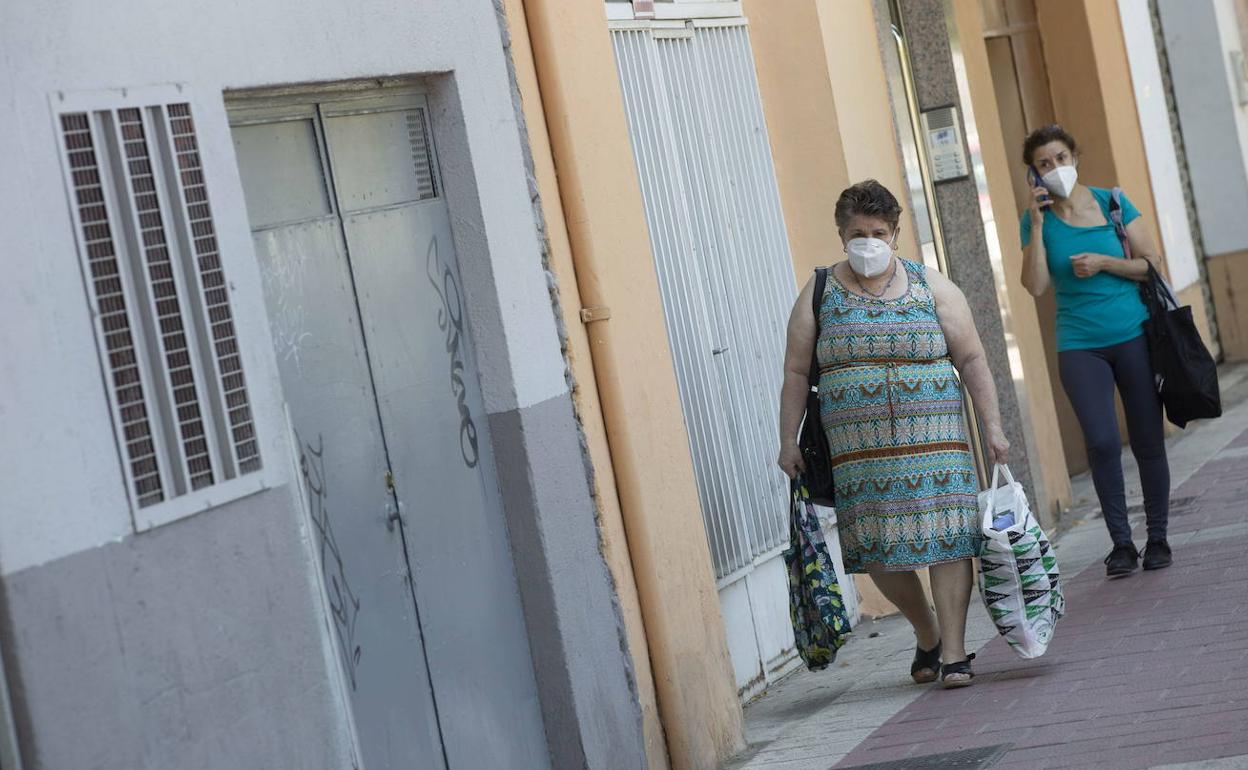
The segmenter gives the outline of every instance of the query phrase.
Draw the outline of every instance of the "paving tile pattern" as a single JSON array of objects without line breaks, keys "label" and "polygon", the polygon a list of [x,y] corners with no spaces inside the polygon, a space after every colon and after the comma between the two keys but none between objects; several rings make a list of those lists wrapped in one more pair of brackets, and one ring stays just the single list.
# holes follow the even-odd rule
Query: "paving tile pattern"
[{"label": "paving tile pattern", "polygon": [[[1045,657],[1031,661],[1019,659],[997,638],[978,653],[975,686],[947,691],[934,687],[876,729],[834,767],[841,768],[1006,743],[1012,746],[993,768],[1147,768],[1166,764],[1248,755],[1248,460],[1240,450],[1248,446],[1247,430],[1172,492],[1174,498],[1192,498],[1169,524],[1175,559],[1173,567],[1109,582],[1095,565],[1066,583],[1067,612]],[[1142,525],[1136,529],[1137,543],[1144,543]]]}]

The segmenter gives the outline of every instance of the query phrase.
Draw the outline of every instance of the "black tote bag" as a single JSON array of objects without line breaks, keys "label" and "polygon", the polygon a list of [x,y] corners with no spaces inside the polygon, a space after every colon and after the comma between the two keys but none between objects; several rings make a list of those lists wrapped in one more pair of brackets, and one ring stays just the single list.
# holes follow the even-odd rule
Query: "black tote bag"
[{"label": "black tote bag", "polygon": [[[1144,325],[1156,385],[1168,420],[1182,429],[1192,419],[1220,417],[1222,412],[1216,364],[1200,336],[1189,306],[1180,307],[1173,292],[1152,264],[1148,263],[1148,277],[1140,286],[1140,293],[1149,315]],[[1122,218],[1121,188],[1111,190],[1110,212],[1113,225],[1128,259],[1133,257]]]},{"label": "black tote bag", "polygon": [[830,449],[821,421],[818,391],[819,371],[817,352],[817,344],[819,324],[819,311],[827,280],[827,268],[817,268],[812,303],[816,328],[816,343],[812,352],[812,358],[809,372],[806,411],[799,434],[799,446],[805,467],[803,476],[809,501],[829,508],[835,506],[835,488]]},{"label": "black tote bag", "polygon": [[1157,386],[1168,420],[1182,429],[1192,419],[1219,417],[1222,413],[1216,363],[1201,339],[1189,306],[1180,307],[1171,290],[1150,263],[1148,280],[1141,285],[1141,294],[1150,314],[1144,325]]}]

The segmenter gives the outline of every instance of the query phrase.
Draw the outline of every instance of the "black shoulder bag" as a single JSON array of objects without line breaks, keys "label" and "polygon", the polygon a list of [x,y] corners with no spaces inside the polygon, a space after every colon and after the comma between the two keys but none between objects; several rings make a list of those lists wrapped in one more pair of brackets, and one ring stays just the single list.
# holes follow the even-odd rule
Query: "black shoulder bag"
[{"label": "black shoulder bag", "polygon": [[[1194,323],[1190,307],[1180,307],[1173,292],[1150,262],[1148,278],[1140,285],[1140,293],[1150,316],[1144,324],[1155,381],[1167,418],[1182,429],[1191,419],[1219,417],[1222,413],[1216,364],[1202,340]],[[1110,216],[1126,257],[1132,256],[1122,215],[1121,188],[1112,188],[1110,204]]]},{"label": "black shoulder bag", "polygon": [[819,505],[830,507],[835,505],[835,490],[831,453],[821,421],[818,391],[819,369],[817,346],[820,323],[820,311],[827,278],[827,268],[817,268],[812,302],[816,331],[816,342],[813,349],[808,379],[808,388],[805,414],[799,434],[799,446],[805,467],[803,475],[810,501]]}]

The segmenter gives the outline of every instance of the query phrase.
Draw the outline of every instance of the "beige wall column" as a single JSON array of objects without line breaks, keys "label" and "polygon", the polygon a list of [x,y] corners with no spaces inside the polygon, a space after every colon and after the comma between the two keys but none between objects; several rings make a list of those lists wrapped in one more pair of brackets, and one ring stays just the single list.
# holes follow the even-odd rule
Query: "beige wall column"
[{"label": "beige wall column", "polygon": [[[898,146],[884,63],[879,46],[874,8],[871,0],[817,0],[816,5],[826,64],[826,74],[834,97],[840,138],[850,183],[873,177],[896,195],[904,207],[908,208],[904,170]],[[911,259],[922,261],[912,211],[903,214],[899,251]],[[836,257],[842,258],[838,242]]]},{"label": "beige wall column", "polygon": [[[776,3],[763,0],[744,0],[756,67],[785,219],[799,284],[805,284],[813,267],[835,263],[843,258],[833,214],[837,197],[848,184],[874,177],[904,200],[903,172],[892,130],[892,117],[882,59],[876,41],[871,0],[817,0],[813,3]],[[918,255],[914,227],[903,227],[899,245],[903,254]]]},{"label": "beige wall column", "polygon": [[1069,506],[1072,493],[1055,401],[1058,396],[1053,390],[1036,301],[1022,285],[1022,251],[1018,236],[1018,212],[1012,187],[1010,163],[1018,163],[1019,148],[1006,148],[984,35],[981,0],[952,0],[954,19],[965,62],[973,112],[985,167],[1007,295],[998,299],[1005,305],[1008,318],[1007,332],[1013,336],[1025,377],[1014,383],[1025,420],[1024,430],[1033,460],[1033,474],[1040,476],[1047,500],[1032,502],[1049,515],[1057,514]]},{"label": "beige wall column", "polygon": [[1080,145],[1080,181],[1100,187],[1121,186],[1146,218],[1156,243],[1161,243],[1149,174],[1120,20],[1115,3],[1077,0],[1046,0],[1036,3],[1039,28],[1045,51],[1058,52],[1045,58],[1057,121],[1073,134]]},{"label": "beige wall column", "polygon": [[767,0],[745,0],[743,7],[749,22],[749,33],[787,231],[799,287],[807,281],[813,268],[835,262],[841,251],[832,214],[838,194],[848,183],[849,179],[839,133],[833,93],[823,61],[823,49],[816,8],[812,3],[790,3],[779,7]]},{"label": "beige wall column", "polygon": [[[873,36],[874,24],[869,0],[820,0],[815,3],[777,4],[759,0],[745,0],[743,6],[750,23],[750,36],[785,219],[799,285],[805,284],[813,267],[831,264],[843,258],[833,214],[838,194],[851,183],[874,177],[901,197],[902,172],[890,130],[891,116],[882,63]],[[913,228],[903,228],[901,244],[902,253],[917,254]]]},{"label": "beige wall column", "polygon": [[535,181],[540,199],[549,264],[558,281],[559,306],[566,335],[566,355],[574,377],[573,398],[594,470],[593,484],[604,556],[611,571],[624,623],[642,717],[649,770],[665,770],[670,766],[660,717],[644,622],[620,504],[593,365],[590,338],[578,315],[582,306],[560,194],[522,0],[505,0],[512,58],[526,125]]},{"label": "beige wall column", "polygon": [[[603,476],[613,470],[653,668],[658,704],[672,767],[710,770],[744,746],[742,716],[731,669],[677,389],[663,321],[661,301],[612,48],[601,3],[558,0],[523,0],[545,117],[580,299],[584,307],[609,308],[610,318],[586,325],[612,465],[604,468],[600,451],[595,457],[596,471]],[[566,267],[555,263],[561,286],[573,286]]]}]

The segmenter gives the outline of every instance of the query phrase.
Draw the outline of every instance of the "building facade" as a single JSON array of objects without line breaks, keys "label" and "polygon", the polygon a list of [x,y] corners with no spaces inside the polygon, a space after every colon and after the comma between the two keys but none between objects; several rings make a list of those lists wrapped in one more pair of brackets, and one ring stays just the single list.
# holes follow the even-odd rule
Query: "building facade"
[{"label": "building facade", "polygon": [[234,7],[127,2],[109,6],[6,7],[2,14],[5,253],[0,520],[6,708],[4,768],[642,767],[642,732],[622,618],[605,564],[529,179],[532,175],[501,17],[492,3],[387,2],[361,10],[341,2],[276,2]]},{"label": "building facade", "polygon": [[[1030,129],[1057,120],[1080,139],[1082,181],[1125,189],[1149,221],[1174,286],[1226,357],[1244,356],[1247,231],[1231,212],[1248,179],[1248,141],[1241,89],[1243,3],[1216,0],[1206,15],[1165,0],[657,0],[336,3],[263,0],[245,9],[128,3],[3,12],[5,173],[0,180],[8,281],[0,282],[3,492],[0,501],[0,768],[326,767],[713,768],[744,747],[741,703],[797,667],[786,595],[787,484],[774,465],[781,356],[789,307],[813,268],[841,258],[832,208],[843,187],[872,176],[903,201],[900,252],[948,274],[968,295],[998,388],[1015,470],[1046,526],[1061,528],[1085,449],[1057,378],[1052,301],[1023,290],[1017,220],[1027,194],[1020,144]],[[844,579],[855,615],[893,611],[868,579]]]},{"label": "building facade", "polygon": [[[1070,503],[1070,476],[1088,467],[1078,428],[1057,378],[1052,298],[1033,299],[1022,287],[1018,222],[1026,192],[1020,144],[1030,128],[1059,121],[1081,139],[1081,178],[1097,186],[1121,186],[1141,204],[1182,301],[1190,305],[1212,348],[1218,346],[1199,236],[1187,217],[1187,162],[1176,120],[1153,8],[1124,3],[881,0],[877,2],[604,2],[606,10],[527,0],[508,4],[514,52],[535,158],[549,139],[549,173],[538,177],[552,251],[568,257],[556,262],[581,417],[586,430],[599,488],[608,554],[633,629],[630,640],[644,639],[654,678],[653,703],[643,682],[641,696],[649,737],[660,731],[673,767],[711,767],[740,746],[736,712],[715,710],[723,685],[705,681],[704,661],[727,654],[738,696],[746,699],[795,665],[772,533],[784,514],[770,457],[775,439],[738,397],[750,393],[778,364],[775,331],[812,267],[836,261],[840,245],[830,211],[841,188],[865,177],[879,178],[903,200],[902,252],[947,272],[969,296],[997,379],[1009,435],[1043,521],[1060,528]],[[958,178],[936,179],[927,128],[953,114],[970,172]],[[710,562],[694,565],[687,549],[691,511],[701,512]],[[879,615],[892,610],[867,580],[856,580],[859,611]],[[708,597],[715,589],[724,627],[705,625],[706,604],[691,611],[689,597]],[[772,279],[791,260],[794,281],[786,290]],[[769,496],[771,508],[760,513],[753,494]]]}]

